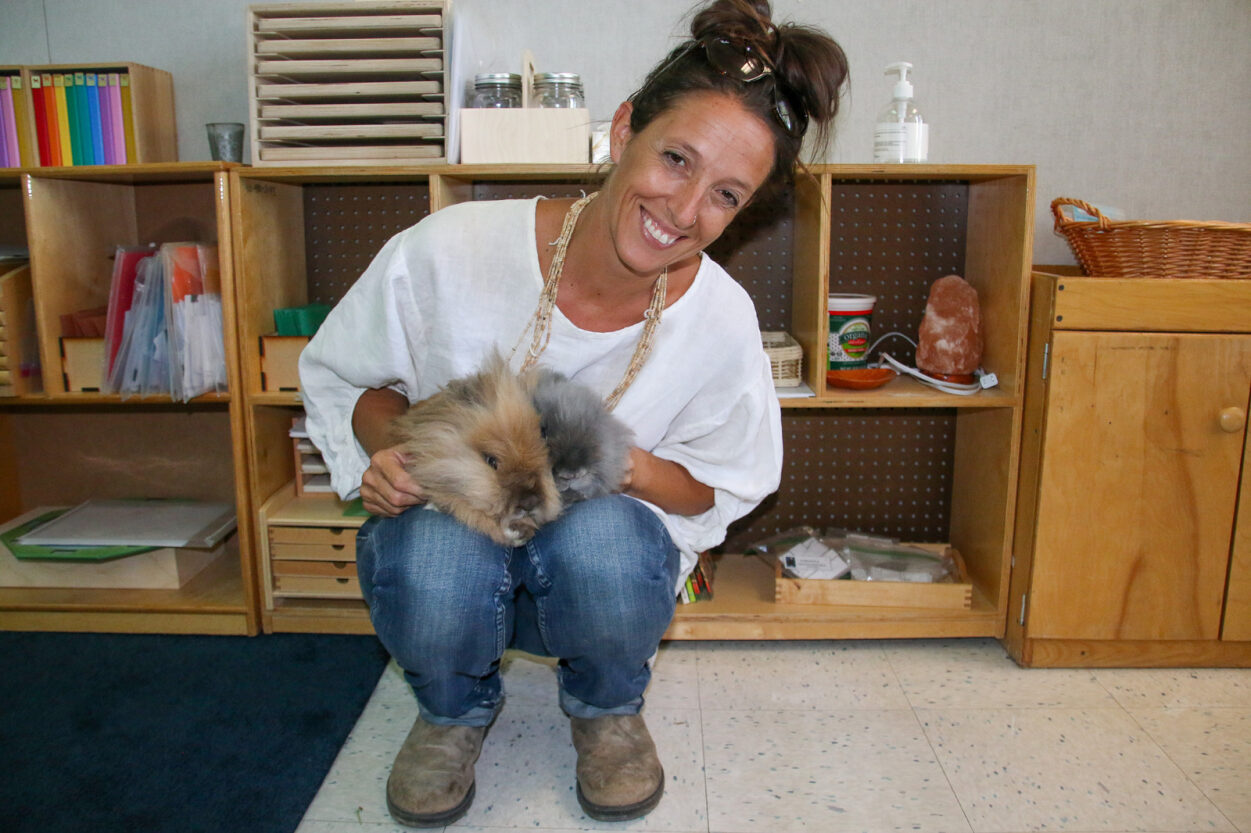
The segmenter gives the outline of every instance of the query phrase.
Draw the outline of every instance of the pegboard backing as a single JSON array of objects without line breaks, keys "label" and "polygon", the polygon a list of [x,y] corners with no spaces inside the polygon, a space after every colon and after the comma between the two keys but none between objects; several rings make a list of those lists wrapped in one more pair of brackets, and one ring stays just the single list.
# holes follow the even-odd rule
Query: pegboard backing
[{"label": "pegboard backing", "polygon": [[849,411],[783,411],[784,464],[780,488],[754,511],[731,526],[723,550],[740,551],[762,537],[796,526],[841,527],[917,542],[949,542],[951,494],[956,418],[954,410],[869,409]]},{"label": "pegboard backing", "polygon": [[790,331],[792,327],[795,210],[793,203],[778,214],[770,216],[755,214],[749,206],[707,250],[707,254],[723,267],[748,293],[754,302],[761,329]]},{"label": "pegboard backing", "polygon": [[[871,294],[877,297],[872,322],[873,340],[890,331],[900,331],[915,341],[932,282],[951,273],[963,275],[967,234],[968,184],[957,182],[834,182],[831,191],[830,268],[829,291]],[[912,364],[915,350],[902,339],[891,339],[881,344],[894,356]]]},{"label": "pegboard backing", "polygon": [[430,189],[426,182],[404,182],[400,183],[355,183],[311,184],[304,186],[304,215],[309,302],[334,304],[343,296],[386,242],[395,234],[411,226],[430,213]]}]

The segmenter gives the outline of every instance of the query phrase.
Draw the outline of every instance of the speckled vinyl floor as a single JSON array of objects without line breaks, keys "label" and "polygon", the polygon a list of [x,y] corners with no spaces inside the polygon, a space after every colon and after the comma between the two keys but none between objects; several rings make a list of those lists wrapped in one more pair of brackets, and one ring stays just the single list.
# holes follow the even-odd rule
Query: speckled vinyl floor
[{"label": "speckled vinyl floor", "polygon": [[[781,833],[785,831],[973,831],[977,833],[1251,831],[1251,670],[1022,670],[994,640],[951,640],[747,643],[723,642],[665,643],[658,657],[644,713],[666,770],[666,797],[643,819],[610,825],[582,815],[573,790],[575,757],[567,721],[557,706],[554,666],[520,654],[505,657],[506,704],[487,738],[476,769],[477,796],[467,815],[447,830],[468,833],[607,830],[689,833]],[[417,713],[412,696],[394,664],[390,665],[296,833],[383,833],[404,830],[389,819],[383,788],[392,759]]]}]

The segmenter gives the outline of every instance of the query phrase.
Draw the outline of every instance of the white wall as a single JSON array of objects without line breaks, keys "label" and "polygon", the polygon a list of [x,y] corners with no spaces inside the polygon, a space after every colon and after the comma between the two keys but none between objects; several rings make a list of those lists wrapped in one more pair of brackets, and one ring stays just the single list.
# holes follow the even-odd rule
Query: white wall
[{"label": "white wall", "polygon": [[[932,163],[1017,163],[1037,165],[1035,263],[1073,262],[1066,243],[1052,234],[1049,202],[1060,195],[1123,208],[1130,218],[1251,221],[1251,106],[1246,85],[1251,76],[1251,1],[1240,0],[774,0],[775,17],[818,25],[839,39],[851,61],[852,85],[828,162],[870,162],[873,117],[889,95],[890,84],[881,72],[887,63],[905,59],[916,64],[916,97],[931,126]],[[72,63],[129,60],[169,70],[174,77],[181,159],[208,159],[205,121],[247,121],[246,0],[0,0],[5,9],[0,34],[0,64]],[[530,48],[541,70],[581,72],[593,118],[605,119],[685,30],[686,3],[669,0],[455,0],[475,59],[468,71],[519,70],[521,50]]]}]

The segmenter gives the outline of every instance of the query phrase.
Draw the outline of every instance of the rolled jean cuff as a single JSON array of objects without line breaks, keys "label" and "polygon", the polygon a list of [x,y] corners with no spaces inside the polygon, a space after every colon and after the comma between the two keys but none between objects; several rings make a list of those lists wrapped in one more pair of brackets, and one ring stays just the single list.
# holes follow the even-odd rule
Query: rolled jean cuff
[{"label": "rolled jean cuff", "polygon": [[476,707],[462,715],[452,718],[433,714],[426,709],[418,698],[418,706],[421,717],[428,723],[436,725],[456,725],[476,727],[484,727],[490,725],[496,716],[502,703],[494,708],[482,706]]},{"label": "rolled jean cuff", "polygon": [[609,708],[597,707],[584,702],[570,694],[562,688],[559,692],[559,703],[566,715],[572,718],[578,718],[589,719],[607,715],[628,715],[637,714],[641,711],[644,701],[642,695],[623,705]]}]

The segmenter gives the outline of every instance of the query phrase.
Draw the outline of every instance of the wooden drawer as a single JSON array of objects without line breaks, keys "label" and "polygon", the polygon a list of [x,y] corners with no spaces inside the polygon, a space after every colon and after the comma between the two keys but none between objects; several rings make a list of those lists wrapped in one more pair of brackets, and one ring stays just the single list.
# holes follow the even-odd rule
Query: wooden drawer
[{"label": "wooden drawer", "polygon": [[286,560],[273,562],[272,567],[272,574],[276,577],[295,576],[341,578],[355,579],[357,575],[355,563],[350,561]]},{"label": "wooden drawer", "polygon": [[281,576],[275,575],[273,579],[273,594],[275,598],[347,598],[358,599],[362,597],[359,581],[354,577],[306,576]]},{"label": "wooden drawer", "polygon": [[354,562],[356,557],[355,542],[357,529],[353,527],[319,527],[269,526],[268,531],[270,556],[272,561],[300,560],[341,562],[342,561]]},{"label": "wooden drawer", "polygon": [[275,597],[343,598],[361,598],[361,592],[355,563],[351,561],[293,560],[274,560],[271,564],[273,580],[273,593]]}]

